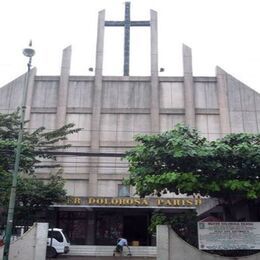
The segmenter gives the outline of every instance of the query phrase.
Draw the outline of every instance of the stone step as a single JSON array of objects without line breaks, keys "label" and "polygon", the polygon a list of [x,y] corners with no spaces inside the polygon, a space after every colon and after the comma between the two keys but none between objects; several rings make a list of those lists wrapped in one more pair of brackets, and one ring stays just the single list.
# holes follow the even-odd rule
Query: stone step
[{"label": "stone step", "polygon": [[[77,245],[71,245],[70,247],[70,251],[67,255],[74,256],[112,256],[115,248],[115,246],[99,246]],[[157,253],[157,249],[156,247],[146,246],[130,246],[130,249],[132,256],[139,257],[152,257],[156,258]],[[125,256],[124,258],[125,260],[128,253],[128,249],[124,247],[124,254]],[[118,256],[117,259],[119,259]],[[130,258],[133,259],[133,258],[134,257]]]},{"label": "stone step", "polygon": [[156,257],[142,257],[128,256],[122,257],[104,256],[73,256],[65,255],[61,255],[57,257],[59,258],[57,259],[62,260],[156,260]]}]

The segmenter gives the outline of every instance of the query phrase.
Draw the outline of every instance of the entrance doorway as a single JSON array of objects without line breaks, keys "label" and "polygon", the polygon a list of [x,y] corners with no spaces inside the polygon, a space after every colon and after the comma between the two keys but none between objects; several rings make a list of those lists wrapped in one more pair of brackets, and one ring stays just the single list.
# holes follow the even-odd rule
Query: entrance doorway
[{"label": "entrance doorway", "polygon": [[150,245],[149,244],[148,225],[148,216],[146,215],[128,215],[123,217],[123,237],[127,238],[129,245],[133,245],[133,241],[136,241],[137,245],[144,246]]},{"label": "entrance doorway", "polygon": [[150,246],[150,235],[148,232],[149,214],[145,213],[141,214],[135,213],[130,214],[122,211],[108,211],[106,212],[98,212],[96,215],[96,230],[95,235],[96,239],[95,240],[97,245],[114,245],[119,237],[123,237],[127,239],[130,245]]}]

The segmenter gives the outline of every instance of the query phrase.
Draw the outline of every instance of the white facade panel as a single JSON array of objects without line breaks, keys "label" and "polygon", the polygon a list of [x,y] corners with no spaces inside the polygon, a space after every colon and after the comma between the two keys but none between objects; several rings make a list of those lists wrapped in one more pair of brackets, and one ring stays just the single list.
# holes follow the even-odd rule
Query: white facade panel
[{"label": "white facade panel", "polygon": [[220,126],[219,116],[217,115],[209,115],[207,116],[208,124],[208,139],[211,140],[215,140],[221,137],[221,133]]},{"label": "white facade panel", "polygon": [[36,81],[36,83],[34,87],[33,99],[32,103],[32,107],[49,108],[56,107],[57,105],[57,101],[58,81]]},{"label": "white facade panel", "polygon": [[117,139],[117,121],[118,115],[114,114],[102,114],[101,117],[101,126],[100,141],[116,141]]},{"label": "white facade panel", "polygon": [[134,115],[128,114],[120,114],[118,115],[117,128],[117,141],[133,141],[133,131],[134,119]]},{"label": "white facade panel", "polygon": [[196,115],[196,127],[201,135],[207,138],[208,138],[208,120],[207,115]]},{"label": "white facade panel", "polygon": [[133,122],[133,134],[135,135],[139,133],[149,134],[151,130],[151,120],[150,115],[135,114],[133,117],[134,117]]},{"label": "white facade panel", "polygon": [[195,90],[195,107],[198,108],[207,108],[206,91],[205,86],[206,88],[205,84],[201,83],[196,83],[194,84]]},{"label": "white facade panel", "polygon": [[130,108],[134,107],[134,85],[129,83],[123,83],[118,89],[118,108]]},{"label": "white facade panel", "polygon": [[30,129],[33,131],[42,126],[46,128],[46,130],[50,131],[51,130],[55,130],[56,114],[32,113],[31,116],[30,123],[29,121],[30,127]]},{"label": "white facade panel", "polygon": [[184,115],[166,115],[162,114],[164,115],[160,115],[160,132],[162,132],[167,131],[172,129],[179,123],[184,123]]},{"label": "white facade panel", "polygon": [[207,83],[205,84],[206,98],[206,107],[209,108],[217,109],[219,107],[218,104],[218,100],[217,87],[216,83]]},{"label": "white facade panel", "polygon": [[16,111],[17,107],[21,106],[22,99],[22,95],[25,85],[25,75],[23,75],[18,78],[14,80],[0,89],[0,111],[4,113],[8,113],[11,112]]},{"label": "white facade panel", "polygon": [[198,108],[210,109],[214,109],[218,108],[218,99],[216,83],[212,82],[213,83],[207,82],[196,82],[195,84],[194,82],[195,92],[195,107]]},{"label": "white facade panel", "polygon": [[68,140],[71,141],[90,141],[91,135],[91,114],[67,114],[66,119],[66,123],[73,123],[75,124],[75,128],[82,128],[82,130],[77,133],[72,134],[68,136]]},{"label": "white facade panel", "polygon": [[99,196],[113,197],[117,196],[116,191],[117,193],[117,182],[113,181],[103,180],[99,180],[98,183],[98,192]]},{"label": "white facade panel", "polygon": [[150,87],[149,83],[145,82],[135,82],[134,93],[134,108],[149,108],[150,106]]},{"label": "white facade panel", "polygon": [[70,81],[69,85],[68,94],[67,105],[68,107],[79,108],[90,108],[92,105],[92,94],[93,82],[83,81]]},{"label": "white facade panel", "polygon": [[256,92],[254,94],[255,100],[255,104],[257,112],[258,111],[260,111],[260,94]]},{"label": "white facade panel", "polygon": [[241,97],[242,105],[243,110],[250,111],[254,111],[256,110],[255,103],[255,98],[254,96],[255,92],[251,89],[241,83],[240,88]]},{"label": "white facade panel", "polygon": [[244,126],[243,117],[243,113],[240,111],[230,111],[230,118],[231,126],[231,130],[233,133],[237,133],[244,132]]},{"label": "white facade panel", "polygon": [[243,113],[244,128],[245,132],[256,133],[258,132],[257,117],[255,112],[246,111],[244,112]]},{"label": "white facade panel", "polygon": [[184,108],[184,96],[183,83],[181,82],[164,82],[160,84],[160,107],[163,108]]},{"label": "white facade panel", "polygon": [[69,196],[82,197],[86,197],[87,195],[87,181],[85,180],[66,180],[65,185],[65,190],[67,191],[67,195]]},{"label": "white facade panel", "polygon": [[120,85],[113,82],[106,82],[103,87],[102,103],[102,107],[105,108],[117,108],[118,106],[118,93]]},{"label": "white facade panel", "polygon": [[260,111],[258,111],[256,112],[257,118],[258,133],[259,131],[260,133]]}]

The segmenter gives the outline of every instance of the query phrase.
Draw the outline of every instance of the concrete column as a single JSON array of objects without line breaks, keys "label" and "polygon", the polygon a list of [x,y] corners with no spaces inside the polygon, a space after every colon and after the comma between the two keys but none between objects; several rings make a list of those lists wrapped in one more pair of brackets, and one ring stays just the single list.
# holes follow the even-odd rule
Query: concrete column
[{"label": "concrete column", "polygon": [[34,260],[42,260],[46,259],[46,250],[48,234],[48,228],[49,224],[47,223],[36,223],[36,230],[35,239],[34,256]]},{"label": "concrete column", "polygon": [[169,255],[170,250],[170,246],[169,245],[170,241],[169,236],[170,236],[169,231],[169,227],[166,225],[159,225],[158,224],[156,233],[157,247],[157,259],[164,260],[169,260],[170,258],[170,253]]},{"label": "concrete column", "polygon": [[157,12],[153,10],[150,11],[150,15],[151,41],[151,129],[152,133],[159,133],[160,129],[160,117],[159,110],[160,112],[159,95],[159,89],[158,68],[158,35],[157,16]]},{"label": "concrete column", "polygon": [[195,94],[193,83],[192,61],[192,55],[191,48],[185,45],[183,45],[183,62],[184,82],[184,94],[185,114],[185,122],[188,126],[193,127],[195,127],[195,98],[194,94]]},{"label": "concrete column", "polygon": [[[30,71],[30,74],[28,86],[26,102],[25,121],[30,120],[31,110],[33,94],[34,86],[35,82],[35,78],[37,70],[38,69],[34,68]],[[29,123],[30,125],[30,122]]]},{"label": "concrete column", "polygon": [[70,69],[71,61],[71,55],[72,49],[71,51],[71,46],[69,46],[63,50],[63,52],[61,68],[60,83],[59,83],[57,107],[56,122],[56,128],[59,128],[63,126],[66,122],[67,101],[69,84]]},{"label": "concrete column", "polygon": [[[96,64],[95,73],[94,90],[92,110],[91,131],[91,151],[99,151],[100,135],[100,128],[102,100],[102,83],[103,61],[104,39],[105,10],[99,11],[98,26],[97,42],[96,49]],[[93,167],[90,171],[89,177],[88,196],[97,196],[97,188],[98,168]],[[97,162],[99,158],[91,157],[90,162],[94,161]]]},{"label": "concrete column", "polygon": [[220,122],[221,136],[225,136],[225,135],[230,133],[231,131],[230,117],[229,113],[228,98],[228,91],[227,74],[224,70],[217,66],[216,68],[217,86],[218,94],[218,98],[220,117]]},{"label": "concrete column", "polygon": [[89,245],[93,245],[95,242],[95,227],[96,229],[95,222],[95,212],[93,211],[88,211],[88,218],[87,231],[87,235],[86,244]]}]

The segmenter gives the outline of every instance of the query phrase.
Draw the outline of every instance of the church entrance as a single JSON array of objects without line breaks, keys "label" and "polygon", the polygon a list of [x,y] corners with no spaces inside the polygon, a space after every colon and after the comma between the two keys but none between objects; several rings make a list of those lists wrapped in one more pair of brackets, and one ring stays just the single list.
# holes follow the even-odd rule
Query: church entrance
[{"label": "church entrance", "polygon": [[134,245],[147,246],[149,245],[150,237],[147,230],[149,223],[149,213],[141,213],[135,212],[131,213],[128,209],[128,212],[121,211],[117,211],[109,212],[111,211],[103,212],[96,212],[96,245],[114,245],[119,237],[123,237],[127,239],[130,245]]},{"label": "church entrance", "polygon": [[56,220],[50,225],[54,227],[62,228],[69,238],[72,245],[115,245],[118,238],[123,237],[127,239],[130,246],[132,245],[137,246],[151,246],[151,236],[148,231],[148,227],[150,222],[151,210],[133,209],[117,209],[113,208],[99,209],[92,209],[91,211],[83,210],[78,208],[78,210],[65,210],[57,211]]},{"label": "church entrance", "polygon": [[130,245],[141,245],[139,246],[149,245],[149,237],[147,229],[148,231],[149,216],[147,215],[128,215],[123,217],[123,237],[127,238],[128,242],[129,240]]},{"label": "church entrance", "polygon": [[[105,207],[98,206],[92,207],[61,207],[56,209],[56,218],[53,218],[54,222],[50,226],[55,227],[62,228],[68,236],[72,245],[95,245],[104,246],[109,245],[114,246],[117,242],[118,238],[123,237],[127,239],[130,246],[152,246],[156,245],[156,240],[154,234],[150,234],[148,230],[153,212],[158,212],[155,207],[151,208],[147,207],[115,207],[111,206]],[[181,212],[187,209],[173,208],[162,208],[160,211],[172,216]],[[177,200],[182,202],[182,200]]]}]

